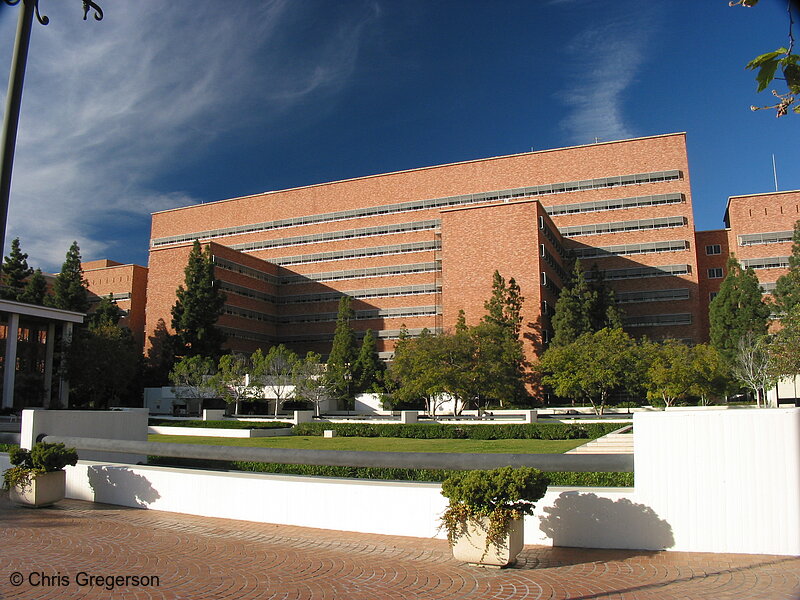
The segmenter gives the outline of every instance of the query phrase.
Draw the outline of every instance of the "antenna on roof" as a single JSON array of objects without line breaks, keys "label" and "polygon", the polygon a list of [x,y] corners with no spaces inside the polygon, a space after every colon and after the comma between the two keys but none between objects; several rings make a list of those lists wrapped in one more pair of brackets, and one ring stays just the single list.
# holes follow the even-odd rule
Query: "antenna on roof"
[{"label": "antenna on roof", "polygon": [[775,156],[773,152],[772,156],[773,170],[773,171],[775,190],[777,193],[779,189],[778,184],[776,166]]},{"label": "antenna on roof", "polygon": [[594,142],[595,144],[600,143],[601,139],[599,137],[595,137],[594,140]]}]

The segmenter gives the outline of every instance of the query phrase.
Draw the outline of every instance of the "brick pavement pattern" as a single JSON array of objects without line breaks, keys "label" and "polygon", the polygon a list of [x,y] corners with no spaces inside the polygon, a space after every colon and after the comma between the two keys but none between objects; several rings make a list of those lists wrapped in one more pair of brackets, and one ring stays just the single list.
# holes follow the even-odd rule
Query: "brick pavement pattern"
[{"label": "brick pavement pattern", "polygon": [[[114,599],[337,599],[341,600],[532,599],[737,599],[800,599],[800,557],[576,549],[526,546],[516,566],[501,570],[482,569],[454,561],[444,540],[392,537],[209,518],[67,500],[51,508],[29,509],[13,507],[4,492],[0,497],[0,598],[20,600],[91,598]],[[159,585],[84,585],[77,583],[81,571],[92,575],[157,576]],[[21,585],[13,585],[15,573],[21,574]],[[45,586],[39,573],[49,577]]]}]

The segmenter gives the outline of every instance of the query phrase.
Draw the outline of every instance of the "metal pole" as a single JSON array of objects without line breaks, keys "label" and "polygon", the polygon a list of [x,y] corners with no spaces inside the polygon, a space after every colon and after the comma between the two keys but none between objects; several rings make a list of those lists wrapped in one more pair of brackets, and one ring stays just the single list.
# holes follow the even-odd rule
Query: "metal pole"
[{"label": "metal pole", "polygon": [[3,125],[0,170],[0,255],[4,251],[4,247],[15,149],[21,101],[32,23],[36,0],[22,0],[22,6],[19,17],[8,87]]}]

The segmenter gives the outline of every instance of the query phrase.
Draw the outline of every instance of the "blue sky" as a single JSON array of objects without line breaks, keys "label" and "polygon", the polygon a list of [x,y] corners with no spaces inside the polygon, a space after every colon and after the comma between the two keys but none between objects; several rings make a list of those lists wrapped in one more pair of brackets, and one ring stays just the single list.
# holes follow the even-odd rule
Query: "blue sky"
[{"label": "blue sky", "polygon": [[[750,112],[749,105],[769,103],[770,95],[755,93],[754,74],[743,67],[752,57],[787,44],[788,23],[785,0],[763,0],[756,8],[729,8],[727,0],[614,0],[537,0],[499,2],[408,0],[143,1],[97,0],[106,13],[103,22],[83,21],[80,1],[41,0],[41,11],[52,20],[47,27],[34,24],[19,133],[7,238],[19,237],[32,265],[57,271],[71,240],[78,239],[85,260],[104,258],[146,264],[151,212],[178,206],[334,180],[464,160],[602,141],[686,131],[697,228],[720,228],[727,196],[773,191],[772,154],[776,157],[780,190],[800,189],[797,142],[800,137],[800,115],[776,119],[771,111]],[[4,93],[18,9],[0,3],[0,88]]]}]

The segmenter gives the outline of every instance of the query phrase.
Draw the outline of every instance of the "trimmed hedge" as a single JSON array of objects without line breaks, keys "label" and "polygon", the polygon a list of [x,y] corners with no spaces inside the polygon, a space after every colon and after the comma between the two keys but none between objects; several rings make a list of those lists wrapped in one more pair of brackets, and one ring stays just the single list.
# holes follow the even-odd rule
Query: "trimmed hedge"
[{"label": "trimmed hedge", "polygon": [[484,440],[507,439],[538,439],[547,440],[592,439],[605,435],[622,427],[617,423],[597,423],[575,424],[549,423],[514,424],[484,424],[466,425],[444,424],[381,424],[359,423],[321,423],[314,422],[295,425],[293,430],[295,435],[304,436],[322,436],[324,430],[335,430],[338,436],[347,437],[383,437],[429,439],[469,439]]},{"label": "trimmed hedge", "polygon": [[[192,468],[313,476],[383,480],[441,482],[457,471],[421,469],[300,465],[243,461],[209,461],[197,459],[185,459],[169,457],[149,456],[148,464]],[[633,473],[602,472],[546,472],[550,486],[604,487],[633,487]]]},{"label": "trimmed hedge", "polygon": [[275,422],[240,421],[232,420],[213,420],[209,421],[197,420],[178,420],[150,418],[148,422],[149,426],[160,426],[194,428],[242,429],[266,429],[289,428],[293,425],[291,423]]}]

